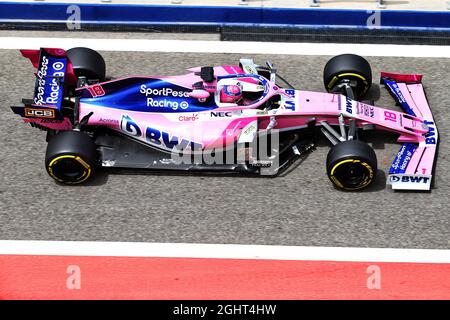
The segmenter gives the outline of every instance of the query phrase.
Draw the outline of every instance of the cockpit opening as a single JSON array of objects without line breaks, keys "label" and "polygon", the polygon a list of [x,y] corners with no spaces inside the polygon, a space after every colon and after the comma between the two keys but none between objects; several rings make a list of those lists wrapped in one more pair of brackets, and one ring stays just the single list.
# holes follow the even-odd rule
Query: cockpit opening
[{"label": "cockpit opening", "polygon": [[219,80],[217,84],[216,94],[215,96],[217,105],[220,107],[239,106],[246,106],[254,104],[264,97],[264,95],[267,91],[265,87],[265,84],[256,78],[252,77],[237,77],[233,78],[227,78]]}]

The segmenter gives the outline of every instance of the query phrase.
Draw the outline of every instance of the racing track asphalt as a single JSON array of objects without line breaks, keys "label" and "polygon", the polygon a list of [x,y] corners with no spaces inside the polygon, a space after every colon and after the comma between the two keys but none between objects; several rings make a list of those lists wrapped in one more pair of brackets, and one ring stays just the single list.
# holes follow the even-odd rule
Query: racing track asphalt
[{"label": "racing track asphalt", "polygon": [[[0,103],[1,107],[0,128],[1,145],[0,170],[0,239],[174,242],[258,244],[316,246],[394,247],[401,248],[450,248],[450,213],[447,202],[450,194],[449,115],[450,98],[448,94],[449,87],[450,61],[445,59],[401,58],[368,58],[373,68],[375,83],[381,70],[408,73],[419,72],[425,75],[424,82],[440,133],[441,144],[437,167],[436,188],[430,193],[394,192],[385,186],[385,175],[381,175],[374,187],[366,192],[356,193],[341,192],[334,189],[326,176],[324,166],[328,148],[325,142],[301,164],[282,177],[264,178],[226,176],[122,175],[103,174],[87,186],[69,187],[56,184],[48,177],[43,165],[45,149],[45,134],[23,123],[8,107],[32,95],[34,80],[32,66],[15,50],[0,50]],[[241,56],[234,54],[203,54],[102,52],[106,60],[109,75],[114,76],[133,74],[177,74],[192,66],[230,64],[236,63]],[[322,91],[322,69],[329,56],[269,56],[253,55],[254,60],[261,63],[270,58],[281,74],[299,88]],[[386,172],[398,148],[392,137],[382,135],[376,141],[379,168]],[[388,106],[394,103],[384,90],[375,85],[371,93],[375,97],[381,96],[376,104]],[[379,143],[387,138],[389,143]]]}]

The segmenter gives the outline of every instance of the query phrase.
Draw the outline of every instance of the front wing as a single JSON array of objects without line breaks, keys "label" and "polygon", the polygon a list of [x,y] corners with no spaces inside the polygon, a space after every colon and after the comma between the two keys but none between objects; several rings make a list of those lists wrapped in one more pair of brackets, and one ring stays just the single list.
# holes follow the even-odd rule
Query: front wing
[{"label": "front wing", "polygon": [[402,145],[391,166],[389,172],[388,182],[394,190],[430,190],[432,185],[435,163],[439,140],[435,121],[433,116],[421,81],[422,75],[409,75],[403,74],[381,73],[381,83],[385,85],[388,90],[403,110],[411,116],[421,118],[423,122],[428,128],[428,132],[422,141],[418,143],[407,142]]}]

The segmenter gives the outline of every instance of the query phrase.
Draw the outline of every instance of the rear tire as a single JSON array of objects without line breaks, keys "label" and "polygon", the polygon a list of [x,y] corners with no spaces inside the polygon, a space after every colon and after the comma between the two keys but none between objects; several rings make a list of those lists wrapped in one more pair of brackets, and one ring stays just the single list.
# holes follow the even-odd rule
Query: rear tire
[{"label": "rear tire", "polygon": [[341,142],[331,148],[327,157],[327,173],[329,178],[336,187],[343,190],[361,190],[366,188],[372,184],[375,179],[377,171],[377,159],[374,150],[366,143],[356,140],[347,141]]},{"label": "rear tire", "polygon": [[45,161],[48,174],[54,179],[59,182],[67,184],[79,184],[88,180],[93,174],[97,165],[97,148],[93,140],[85,133],[78,131],[63,131],[51,137],[47,147]]},{"label": "rear tire", "polygon": [[67,55],[72,64],[76,77],[85,77],[89,80],[97,80],[101,82],[105,81],[106,71],[106,65],[104,60],[102,56],[96,51],[89,48],[80,47],[76,47],[68,50]]},{"label": "rear tire", "polygon": [[356,81],[356,85],[354,88],[355,98],[358,99],[365,95],[371,87],[372,81],[372,73],[370,65],[367,60],[360,56],[352,54],[343,54],[334,57],[327,62],[324,69],[324,84],[327,91],[332,93],[336,86],[345,81]]}]

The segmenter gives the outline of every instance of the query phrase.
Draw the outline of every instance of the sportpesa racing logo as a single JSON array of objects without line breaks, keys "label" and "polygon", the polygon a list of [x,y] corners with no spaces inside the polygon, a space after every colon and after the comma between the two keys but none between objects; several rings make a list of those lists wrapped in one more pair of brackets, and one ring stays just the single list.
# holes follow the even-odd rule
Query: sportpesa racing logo
[{"label": "sportpesa racing logo", "polygon": [[[170,88],[163,88],[159,89],[155,88],[148,88],[144,83],[140,88],[140,93],[144,94],[147,98],[146,103],[148,107],[161,108],[169,108],[173,110],[177,110],[178,108],[185,109],[189,108],[189,103],[184,100],[180,101],[179,99],[172,99],[169,97],[179,98],[188,98],[189,96],[187,91],[177,91]],[[167,97],[169,98],[159,98],[157,97]]]},{"label": "sportpesa racing logo", "polygon": [[144,94],[146,97],[151,96],[162,96],[183,97],[189,97],[188,92],[189,91],[176,91],[171,88],[163,88],[159,89],[155,88],[148,88],[144,83],[140,88],[140,93]]},{"label": "sportpesa racing logo", "polygon": [[394,94],[397,96],[400,103],[405,103],[406,101],[402,93],[400,88],[397,83],[396,84],[395,82],[390,85]]},{"label": "sportpesa racing logo", "polygon": [[408,145],[403,145],[399,151],[391,167],[391,168],[394,172],[399,173],[398,168],[401,172],[400,173],[404,173],[411,159],[413,154],[417,147],[414,145],[406,146]]},{"label": "sportpesa racing logo", "polygon": [[[58,105],[61,97],[61,90],[60,79],[64,78],[65,70],[64,72],[65,64],[60,61],[56,61],[51,63],[49,57],[48,59],[45,55],[41,57],[40,67],[37,72],[36,89],[34,100],[34,104],[39,105],[47,104],[48,105]],[[51,80],[47,82],[50,78]]]}]

